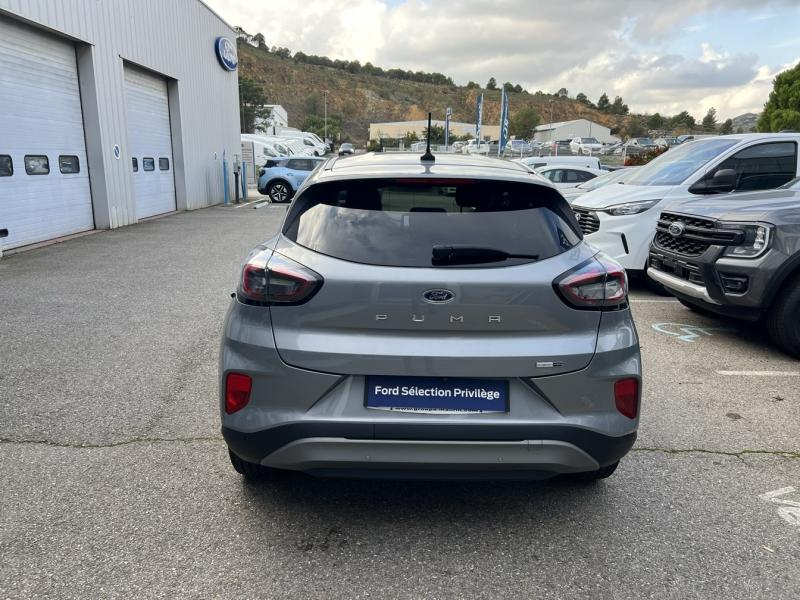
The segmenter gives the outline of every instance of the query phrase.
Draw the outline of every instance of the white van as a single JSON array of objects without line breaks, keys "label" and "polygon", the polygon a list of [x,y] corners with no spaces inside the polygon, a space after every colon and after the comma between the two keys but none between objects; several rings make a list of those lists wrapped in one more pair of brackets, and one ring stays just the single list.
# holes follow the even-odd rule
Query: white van
[{"label": "white van", "polygon": [[513,159],[513,161],[527,166],[532,169],[536,169],[542,167],[557,164],[569,165],[594,169],[601,169],[599,158],[591,156],[562,156],[556,155],[554,156],[529,157]]},{"label": "white van", "polygon": [[275,135],[281,137],[288,139],[299,139],[304,145],[312,150],[313,155],[318,156],[323,156],[327,151],[327,145],[317,136],[310,132],[305,132],[294,129],[282,128]]},{"label": "white van", "polygon": [[671,149],[638,169],[621,183],[613,183],[582,195],[572,205],[587,241],[616,260],[628,270],[639,271],[646,269],[650,246],[662,207],[674,200],[684,200],[718,194],[726,198],[730,193],[778,188],[798,175],[798,149],[800,133],[775,134],[761,133],[718,136],[687,142]]}]

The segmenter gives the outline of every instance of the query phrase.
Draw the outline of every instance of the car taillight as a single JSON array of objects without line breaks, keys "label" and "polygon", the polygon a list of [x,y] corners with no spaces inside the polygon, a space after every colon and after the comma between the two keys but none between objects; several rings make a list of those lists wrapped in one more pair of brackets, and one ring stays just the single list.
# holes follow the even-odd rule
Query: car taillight
[{"label": "car taillight", "polygon": [[225,410],[227,414],[231,414],[240,410],[249,403],[252,386],[252,378],[248,375],[232,372],[227,374],[225,386]]},{"label": "car taillight", "polygon": [[243,268],[237,296],[241,302],[263,306],[275,304],[294,305],[308,301],[321,287],[323,279],[318,273],[276,252],[270,256],[269,251],[259,251],[250,257]]},{"label": "car taillight", "polygon": [[616,381],[614,387],[616,408],[620,413],[633,420],[637,416],[639,407],[639,381],[633,377]]},{"label": "car taillight", "polygon": [[627,278],[625,271],[619,264],[607,257],[598,255],[584,264],[566,273],[555,280],[553,285],[566,303],[575,308],[585,310],[614,310],[627,304],[628,285]]}]

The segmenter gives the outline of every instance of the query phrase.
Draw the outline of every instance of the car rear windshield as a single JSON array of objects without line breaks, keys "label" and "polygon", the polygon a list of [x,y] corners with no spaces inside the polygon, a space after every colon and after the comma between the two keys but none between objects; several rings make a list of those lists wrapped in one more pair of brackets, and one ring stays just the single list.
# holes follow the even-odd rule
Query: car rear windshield
[{"label": "car rear windshield", "polygon": [[652,186],[657,185],[679,185],[699,169],[738,143],[740,139],[722,138],[712,138],[690,142],[671,149],[644,166],[639,168],[636,173],[626,180],[626,185]]},{"label": "car rear windshield", "polygon": [[[541,260],[565,252],[580,242],[581,235],[573,215],[566,202],[554,189],[536,184],[478,180],[442,180],[374,179],[322,183],[311,186],[295,199],[284,225],[283,234],[292,241],[319,253],[362,264],[411,267],[463,266],[471,261],[460,261],[458,265],[435,264],[432,250],[453,247],[467,254],[474,248],[477,258],[469,268],[508,266]],[[491,261],[485,260],[487,250],[513,255]]]}]

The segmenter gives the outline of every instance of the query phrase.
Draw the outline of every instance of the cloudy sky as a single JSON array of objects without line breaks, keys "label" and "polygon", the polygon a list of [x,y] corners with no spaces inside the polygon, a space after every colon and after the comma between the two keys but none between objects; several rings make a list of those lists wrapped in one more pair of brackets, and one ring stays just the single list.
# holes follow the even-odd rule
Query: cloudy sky
[{"label": "cloudy sky", "polygon": [[284,3],[247,0],[205,0],[229,22],[251,33],[263,32],[268,44],[336,58],[356,59],[383,67],[443,72],[462,85],[471,79],[485,84],[489,77],[521,84],[525,89],[553,92],[565,86],[572,96],[582,91],[595,101],[602,92],[622,96],[634,111],[670,114],[686,109],[699,118],[713,105],[722,119],[761,109],[769,92],[774,75],[800,61],[800,0],[451,0],[306,0]]}]

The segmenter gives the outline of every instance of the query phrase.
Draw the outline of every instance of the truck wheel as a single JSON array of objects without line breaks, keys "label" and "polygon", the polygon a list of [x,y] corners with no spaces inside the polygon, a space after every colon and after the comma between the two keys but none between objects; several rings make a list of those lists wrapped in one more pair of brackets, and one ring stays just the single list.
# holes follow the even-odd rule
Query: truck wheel
[{"label": "truck wheel", "polygon": [[781,349],[795,357],[800,359],[800,320],[798,316],[800,312],[800,273],[789,279],[784,285],[767,314],[766,323],[768,333],[770,337]]}]

